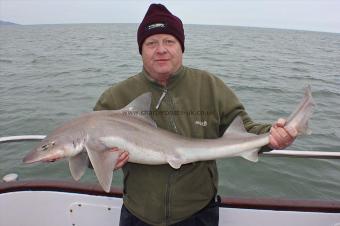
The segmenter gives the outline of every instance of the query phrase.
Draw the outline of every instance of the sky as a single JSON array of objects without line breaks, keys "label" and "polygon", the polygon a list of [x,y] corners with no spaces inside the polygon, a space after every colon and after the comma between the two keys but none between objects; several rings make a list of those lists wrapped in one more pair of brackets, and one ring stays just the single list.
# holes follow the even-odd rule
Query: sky
[{"label": "sky", "polygon": [[134,0],[127,0],[123,1],[113,0],[0,0],[0,20],[13,22],[25,25],[38,24],[96,23],[140,23],[151,3],[163,3],[172,13],[181,18],[184,24],[206,24],[257,27],[277,28],[318,31],[331,32],[340,33],[340,0],[195,0],[170,0],[166,1]]}]

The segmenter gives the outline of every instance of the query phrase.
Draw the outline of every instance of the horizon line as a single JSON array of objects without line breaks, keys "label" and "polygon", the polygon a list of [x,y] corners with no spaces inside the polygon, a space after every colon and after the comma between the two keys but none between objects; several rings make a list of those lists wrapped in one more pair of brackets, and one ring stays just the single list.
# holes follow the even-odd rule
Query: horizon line
[{"label": "horizon line", "polygon": [[[268,29],[286,30],[297,31],[310,32],[329,33],[336,34],[340,34],[340,31],[317,30],[305,29],[292,28],[280,27],[275,27],[265,26],[261,27],[259,26],[239,25],[218,24],[204,24],[186,23],[188,24],[184,24],[183,23],[184,27],[189,25],[190,27],[191,25],[198,26],[219,26],[234,27],[247,28]],[[7,24],[0,25],[1,26],[29,26],[50,25],[72,25],[91,24],[134,24],[138,25],[140,23],[136,22],[75,22],[55,23],[41,23],[23,24],[2,20],[0,18],[0,22],[10,23],[12,24],[5,25]]]}]

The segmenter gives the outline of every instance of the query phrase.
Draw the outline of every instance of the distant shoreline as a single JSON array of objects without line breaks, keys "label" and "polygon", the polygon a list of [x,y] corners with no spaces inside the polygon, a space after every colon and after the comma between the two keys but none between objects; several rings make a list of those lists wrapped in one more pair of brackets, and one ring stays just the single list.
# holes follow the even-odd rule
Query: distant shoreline
[{"label": "distant shoreline", "polygon": [[19,25],[21,24],[12,23],[14,22],[4,21],[0,20],[0,25]]}]

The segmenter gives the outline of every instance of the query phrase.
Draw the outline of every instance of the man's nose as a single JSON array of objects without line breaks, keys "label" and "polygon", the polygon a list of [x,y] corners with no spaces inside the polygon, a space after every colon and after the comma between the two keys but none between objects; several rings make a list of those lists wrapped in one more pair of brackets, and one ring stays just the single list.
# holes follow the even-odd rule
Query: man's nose
[{"label": "man's nose", "polygon": [[163,53],[167,52],[167,49],[163,43],[159,43],[159,44],[156,49],[157,53]]}]

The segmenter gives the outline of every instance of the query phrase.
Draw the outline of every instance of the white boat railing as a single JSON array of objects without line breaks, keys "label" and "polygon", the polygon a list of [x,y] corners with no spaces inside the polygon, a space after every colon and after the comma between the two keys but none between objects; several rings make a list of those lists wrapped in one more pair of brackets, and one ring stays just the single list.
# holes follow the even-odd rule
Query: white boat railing
[{"label": "white boat railing", "polygon": [[[336,151],[310,151],[290,150],[272,150],[272,151],[260,153],[262,156],[271,157],[294,157],[309,158],[328,159],[340,159],[340,152]],[[21,135],[17,136],[12,136],[0,137],[0,144],[3,143],[17,142],[28,141],[38,141],[43,139],[47,136],[45,135]]]},{"label": "white boat railing", "polygon": [[263,156],[270,157],[282,157],[309,158],[328,159],[340,159],[340,152],[334,151],[308,151],[290,150],[273,150],[269,152],[265,152],[261,153]]},{"label": "white boat railing", "polygon": [[20,135],[18,136],[12,136],[0,137],[0,143],[18,142],[25,141],[33,141],[38,140],[38,141],[43,139],[47,136],[45,135]]}]

